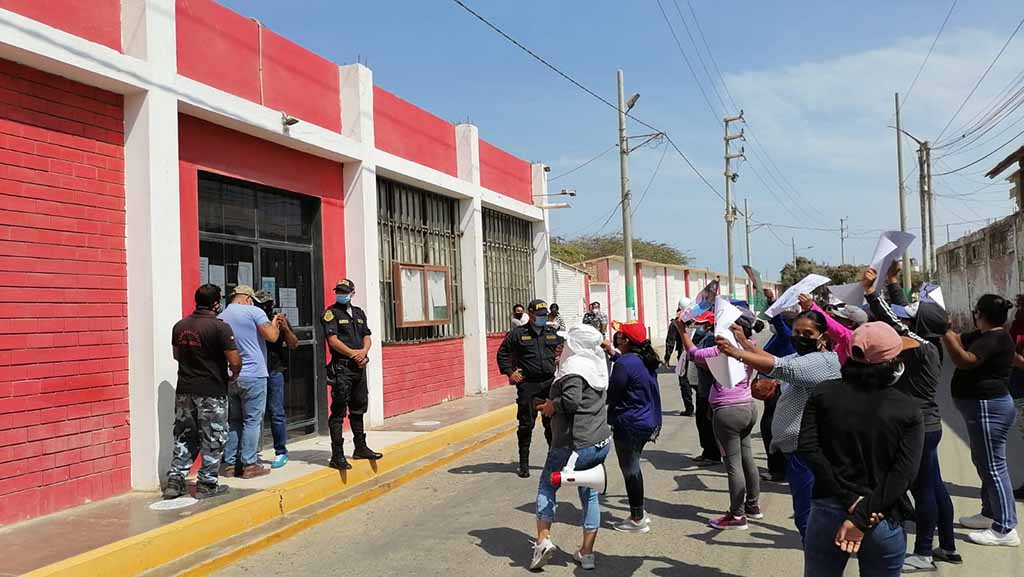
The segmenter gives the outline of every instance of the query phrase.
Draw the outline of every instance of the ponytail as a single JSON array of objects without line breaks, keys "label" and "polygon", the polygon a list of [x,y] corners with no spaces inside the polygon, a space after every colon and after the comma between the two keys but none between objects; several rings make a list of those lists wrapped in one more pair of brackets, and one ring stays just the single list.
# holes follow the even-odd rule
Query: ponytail
[{"label": "ponytail", "polygon": [[650,372],[655,373],[663,362],[660,356],[655,350],[650,340],[648,339],[639,345],[634,345],[633,352],[640,356],[644,364]]}]

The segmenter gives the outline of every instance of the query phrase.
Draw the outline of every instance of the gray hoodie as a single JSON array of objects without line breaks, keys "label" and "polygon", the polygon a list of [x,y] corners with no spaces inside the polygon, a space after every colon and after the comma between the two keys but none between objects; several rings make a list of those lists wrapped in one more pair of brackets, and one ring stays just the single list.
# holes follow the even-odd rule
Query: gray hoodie
[{"label": "gray hoodie", "polygon": [[581,376],[570,373],[552,384],[549,397],[555,406],[555,413],[551,419],[552,439],[551,447],[578,449],[596,445],[610,437],[611,433],[607,420],[606,391],[599,391],[589,386]]}]

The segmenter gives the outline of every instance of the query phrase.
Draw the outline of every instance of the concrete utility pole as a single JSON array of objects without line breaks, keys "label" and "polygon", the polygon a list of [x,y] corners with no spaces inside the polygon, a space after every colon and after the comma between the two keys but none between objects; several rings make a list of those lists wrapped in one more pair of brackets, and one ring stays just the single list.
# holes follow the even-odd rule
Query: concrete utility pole
[{"label": "concrete utility pole", "polygon": [[797,262],[797,254],[795,241],[795,237],[791,237],[792,247],[793,264],[794,270],[794,275],[796,275],[798,263]]},{"label": "concrete utility pole", "polygon": [[752,267],[750,237],[751,233],[750,218],[752,215],[748,207],[747,199],[745,197],[744,202],[745,235],[746,245],[746,265]]},{"label": "concrete utility pole", "polygon": [[733,260],[733,226],[736,219],[735,208],[732,198],[732,185],[739,176],[731,170],[731,160],[745,159],[742,146],[739,154],[730,154],[730,143],[734,140],[745,140],[743,130],[736,134],[729,134],[729,124],[744,121],[742,109],[738,116],[728,117],[723,118],[725,133],[724,139],[725,147],[725,171],[726,209],[724,217],[726,222],[727,242],[727,273],[729,277],[729,297],[735,297],[735,278]]},{"label": "concrete utility pole", "polygon": [[930,263],[931,267],[929,271],[932,279],[937,270],[936,247],[935,222],[933,207],[934,192],[932,186],[931,150],[929,142],[925,141],[923,145],[925,149],[925,166],[927,174],[926,181],[927,196],[926,194],[928,221],[928,231],[930,259]]},{"label": "concrete utility pole", "polygon": [[618,126],[619,138],[621,206],[623,225],[625,286],[625,301],[627,321],[633,321],[637,319],[636,300],[635,270],[632,247],[632,228],[630,203],[631,193],[630,189],[628,165],[629,146],[626,129],[626,115],[639,98],[639,94],[632,96],[627,104],[624,95],[624,85],[623,72],[620,68],[617,72],[618,102]]},{"label": "concrete utility pole", "polygon": [[926,140],[919,144],[918,152],[919,192],[919,198],[921,217],[922,266],[925,280],[930,280],[932,271],[932,251],[931,246],[932,242],[930,216],[928,210],[928,199],[930,192],[928,179],[929,149],[929,144]]},{"label": "concrete utility pole", "polygon": [[845,221],[848,220],[848,217],[840,219],[840,230],[841,252],[841,265],[845,265],[845,241],[847,237],[846,232]]},{"label": "concrete utility pole", "polygon": [[[895,119],[896,123],[897,143],[899,209],[900,213],[900,230],[907,233],[908,225],[908,217],[907,213],[902,156],[902,131],[900,119],[900,114],[899,95],[895,92],[895,102],[896,112]],[[903,278],[903,286],[904,290],[911,290],[912,274],[909,251],[904,251],[902,258]],[[880,275],[885,273],[880,271]]]}]

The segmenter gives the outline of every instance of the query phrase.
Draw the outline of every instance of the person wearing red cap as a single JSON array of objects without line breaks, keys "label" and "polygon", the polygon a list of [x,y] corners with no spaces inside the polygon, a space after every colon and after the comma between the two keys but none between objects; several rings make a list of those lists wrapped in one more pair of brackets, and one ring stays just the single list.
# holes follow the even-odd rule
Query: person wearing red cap
[{"label": "person wearing red cap", "polygon": [[804,577],[841,577],[851,553],[857,553],[861,575],[897,577],[901,574],[906,553],[906,536],[902,523],[915,514],[907,494],[916,475],[923,450],[925,429],[919,401],[903,393],[893,386],[900,380],[905,368],[900,356],[903,350],[920,346],[919,341],[902,337],[891,327],[881,321],[861,325],[852,335],[850,357],[842,369],[842,378],[818,384],[807,403],[801,425],[797,451],[814,473],[813,501],[804,546]]},{"label": "person wearing red cap", "polygon": [[615,530],[627,533],[647,533],[649,529],[649,520],[644,511],[644,484],[639,460],[645,444],[656,439],[662,426],[662,412],[660,394],[656,372],[661,363],[661,358],[653,348],[648,338],[646,329],[641,323],[633,321],[628,323],[613,323],[618,343],[617,347],[621,355],[617,357],[610,378],[608,393],[608,421],[612,428],[616,454],[624,478],[630,509],[630,517],[614,526]]}]

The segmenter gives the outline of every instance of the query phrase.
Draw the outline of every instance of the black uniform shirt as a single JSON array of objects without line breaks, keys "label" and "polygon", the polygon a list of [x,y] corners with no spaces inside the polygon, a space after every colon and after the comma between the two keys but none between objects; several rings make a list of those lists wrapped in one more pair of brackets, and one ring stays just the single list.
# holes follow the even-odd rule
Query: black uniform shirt
[{"label": "black uniform shirt", "polygon": [[206,309],[196,309],[191,315],[177,322],[172,329],[172,345],[178,353],[177,393],[209,396],[223,396],[227,394],[228,384],[228,363],[224,352],[237,349],[231,326],[217,318],[213,311]]},{"label": "black uniform shirt", "polygon": [[531,323],[515,328],[508,332],[497,353],[497,362],[502,374],[509,375],[521,368],[525,381],[543,381],[553,378],[556,367],[556,348],[563,343],[563,340],[552,327],[546,326],[540,330]]},{"label": "black uniform shirt", "polygon": [[[358,350],[362,348],[364,337],[370,336],[371,332],[366,321],[366,316],[362,309],[353,305],[342,305],[335,303],[326,309],[321,317],[321,323],[323,327],[326,339],[333,335],[337,336],[341,342],[349,348]],[[346,359],[341,354],[331,349],[331,362]]]}]

